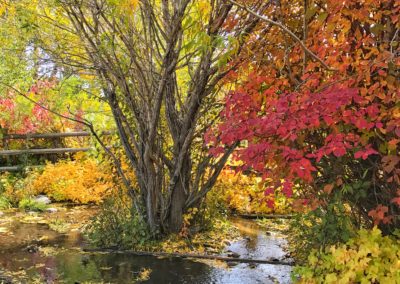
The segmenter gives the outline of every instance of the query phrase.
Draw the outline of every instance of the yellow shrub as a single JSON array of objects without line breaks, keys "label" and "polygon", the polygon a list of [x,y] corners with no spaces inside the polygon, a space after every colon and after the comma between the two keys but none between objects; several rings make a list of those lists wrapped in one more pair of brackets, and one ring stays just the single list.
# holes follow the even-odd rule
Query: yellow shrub
[{"label": "yellow shrub", "polygon": [[264,193],[265,189],[264,184],[261,179],[253,175],[235,174],[235,172],[231,170],[223,170],[221,173],[214,189],[213,198],[218,198],[230,209],[240,213],[253,214],[263,214],[276,213],[281,214],[288,213],[290,206],[290,200],[283,196],[275,196],[275,208],[269,208],[266,201]]},{"label": "yellow shrub", "polygon": [[297,267],[294,272],[300,276],[299,283],[378,283],[400,283],[400,240],[393,237],[386,236],[382,236],[381,231],[375,227],[373,230],[367,230],[363,229],[359,231],[357,237],[350,239],[346,244],[331,246],[324,254],[314,250],[308,258],[308,262],[306,267]]},{"label": "yellow shrub", "polygon": [[30,185],[32,190],[31,191],[37,193],[35,194],[43,193],[57,201],[69,200],[78,203],[99,203],[103,200],[114,185],[110,173],[111,171],[104,170],[102,166],[98,165],[96,161],[91,159],[85,159],[87,160],[67,161],[61,161],[55,164],[50,164],[46,165],[42,173],[38,175]]}]

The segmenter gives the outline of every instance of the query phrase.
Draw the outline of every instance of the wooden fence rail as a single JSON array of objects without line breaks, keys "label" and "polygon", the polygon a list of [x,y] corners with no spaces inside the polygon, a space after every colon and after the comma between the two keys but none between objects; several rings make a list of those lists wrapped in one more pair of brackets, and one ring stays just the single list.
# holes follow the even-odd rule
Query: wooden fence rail
[{"label": "wooden fence rail", "polygon": [[[94,149],[93,147],[71,148],[63,148],[44,148],[38,149],[34,148],[30,149],[0,150],[0,156],[6,157],[24,155],[35,155],[54,154],[69,153],[86,152]],[[71,137],[87,137],[91,136],[91,133],[86,131],[82,131],[78,132],[54,133],[43,133],[21,134],[6,134],[0,139],[4,141],[20,139],[26,140],[39,139],[66,138]],[[13,171],[19,171],[25,168],[27,166],[19,165],[15,165],[13,166],[6,166],[0,167],[0,172]],[[104,131],[99,134],[107,136],[111,135],[116,132]]]},{"label": "wooden fence rail", "polygon": [[[83,148],[55,148],[35,149],[11,150],[0,150],[0,156],[8,156],[27,155],[29,154],[34,155],[51,154],[70,153],[85,152],[96,149],[93,147],[85,147]],[[112,147],[106,147],[110,149]]]},{"label": "wooden fence rail", "polygon": [[84,152],[94,149],[91,147],[87,147],[85,148],[58,148],[38,149],[33,149],[13,150],[4,150],[0,151],[0,156],[9,156],[26,155],[30,154],[33,155],[50,154],[69,153]]},{"label": "wooden fence rail", "polygon": [[44,167],[44,165],[32,165],[30,166],[18,165],[16,166],[10,166],[0,167],[0,172],[17,172],[21,171],[25,169],[29,169],[40,168]]},{"label": "wooden fence rail", "polygon": [[[81,132],[76,132],[56,133],[42,133],[22,134],[5,134],[2,138],[3,140],[22,139],[42,139],[57,138],[78,137],[86,137],[91,136],[91,133],[86,131],[79,131]],[[109,131],[105,131],[100,133],[100,135],[110,135],[114,133],[114,132]]]}]

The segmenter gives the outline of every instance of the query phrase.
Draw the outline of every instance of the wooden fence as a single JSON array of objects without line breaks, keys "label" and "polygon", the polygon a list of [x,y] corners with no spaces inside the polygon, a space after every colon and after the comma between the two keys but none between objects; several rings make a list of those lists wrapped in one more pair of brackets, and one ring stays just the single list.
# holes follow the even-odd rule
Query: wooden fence
[{"label": "wooden fence", "polygon": [[[93,147],[71,148],[67,148],[62,147],[58,148],[46,148],[44,149],[40,148],[9,150],[6,149],[0,150],[0,157],[4,157],[24,155],[34,155],[57,154],[70,153],[85,152],[93,150]],[[91,132],[82,131],[78,132],[54,133],[44,133],[22,134],[5,134],[2,138],[3,142],[3,146],[8,144],[7,141],[12,140],[23,140],[46,139],[58,139],[72,137],[87,137],[91,136]],[[22,165],[17,165],[15,166],[4,166],[0,167],[0,172],[11,171],[19,171],[26,167]],[[100,134],[108,136],[114,132],[106,131]],[[37,167],[35,166],[29,166],[32,167]]]}]

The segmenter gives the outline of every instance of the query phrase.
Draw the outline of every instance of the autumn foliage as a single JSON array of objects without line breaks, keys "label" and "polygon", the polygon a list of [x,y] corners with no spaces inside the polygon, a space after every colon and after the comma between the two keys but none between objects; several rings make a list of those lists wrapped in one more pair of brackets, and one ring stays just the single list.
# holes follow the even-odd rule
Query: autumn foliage
[{"label": "autumn foliage", "polygon": [[[11,90],[4,96],[0,98],[0,129],[6,130],[9,133],[23,134],[24,133],[51,132],[69,129],[81,129],[82,125],[61,117],[47,110],[59,111],[61,98],[55,89],[57,84],[56,80],[39,80],[25,93],[20,93],[16,90]],[[67,117],[71,117],[76,119],[80,119],[83,113],[80,111],[73,115],[69,114],[65,109],[60,113]]]},{"label": "autumn foliage", "polygon": [[322,253],[317,251],[313,251],[308,258],[308,267],[299,267],[295,269],[297,273],[302,274],[302,279],[297,283],[397,283],[400,278],[400,240],[387,236],[382,236],[382,232],[375,227],[370,231],[363,229],[357,232],[357,236],[348,241],[346,244],[332,246]]},{"label": "autumn foliage", "polygon": [[98,204],[108,197],[116,186],[113,178],[111,169],[105,170],[108,166],[104,163],[101,165],[95,160],[91,158],[83,158],[81,154],[76,160],[66,160],[60,161],[54,164],[49,163],[42,170],[38,169],[27,172],[24,178],[7,175],[2,175],[1,184],[5,191],[4,196],[14,203],[17,203],[24,199],[28,199],[36,195],[45,194],[54,201],[59,201],[63,202],[68,201],[80,204],[84,204],[93,203]]},{"label": "autumn foliage", "polygon": [[61,161],[55,164],[50,164],[46,165],[42,173],[38,174],[33,180],[31,184],[31,191],[37,194],[42,193],[47,195],[56,201],[70,201],[81,204],[94,203],[100,203],[104,200],[106,196],[110,194],[114,185],[112,176],[101,168],[101,167],[94,159],[84,159],[86,160],[66,161]]},{"label": "autumn foliage", "polygon": [[223,206],[227,207],[232,213],[247,214],[286,214],[292,211],[291,203],[292,199],[287,196],[284,192],[286,188],[282,187],[272,193],[274,193],[275,201],[274,206],[270,206],[270,197],[265,195],[264,183],[261,178],[251,174],[246,175],[236,172],[233,170],[225,169],[220,175],[213,191],[208,198],[215,199]]},{"label": "autumn foliage", "polygon": [[[328,65],[329,69],[324,68],[320,62],[313,61],[308,53],[304,53],[299,43],[292,39],[278,27],[264,23],[259,25],[258,32],[248,46],[247,58],[238,70],[229,74],[228,79],[235,88],[226,97],[224,110],[221,114],[222,123],[206,134],[206,143],[212,147],[211,152],[217,156],[226,145],[231,145],[237,141],[242,141],[240,149],[235,153],[235,158],[244,162],[243,170],[250,169],[259,172],[265,180],[266,195],[274,199],[272,188],[282,187],[286,183],[286,195],[292,196],[291,185],[300,183],[304,185],[297,202],[322,206],[329,202],[329,196],[337,191],[344,193],[343,200],[353,205],[355,210],[366,220],[371,219],[387,232],[399,225],[400,190],[399,150],[400,134],[399,86],[399,21],[400,1],[336,1],[330,0],[316,1],[280,1],[280,5],[271,5],[263,14],[268,17],[277,19],[302,38],[308,48]],[[244,1],[248,7],[256,10],[257,5]]]}]

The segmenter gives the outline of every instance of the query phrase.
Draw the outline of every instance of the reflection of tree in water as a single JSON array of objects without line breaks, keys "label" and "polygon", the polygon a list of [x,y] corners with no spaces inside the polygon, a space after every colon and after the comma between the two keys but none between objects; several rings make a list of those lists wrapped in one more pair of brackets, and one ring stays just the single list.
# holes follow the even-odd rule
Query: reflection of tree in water
[{"label": "reflection of tree in water", "polygon": [[256,237],[252,237],[248,239],[246,239],[246,249],[248,250],[248,254],[250,254],[251,255],[252,253],[257,251],[258,247],[259,240],[259,236]]},{"label": "reflection of tree in water", "polygon": [[[44,283],[54,283],[58,278],[57,267],[57,263],[55,257],[51,256],[49,256],[45,258],[44,262],[44,266],[42,266],[39,270],[39,274],[41,279],[47,282]],[[41,264],[41,261],[37,262]]]},{"label": "reflection of tree in water", "polygon": [[250,220],[238,218],[231,218],[231,220],[236,228],[237,227],[243,237],[243,239],[233,243],[227,248],[229,250],[240,255],[241,257],[250,258],[278,258],[276,259],[282,258],[285,254],[281,246],[285,242],[283,239],[272,236],[268,236],[263,228],[259,226],[256,222]]},{"label": "reflection of tree in water", "polygon": [[[84,254],[70,249],[82,245],[82,240],[80,235],[61,234],[49,230],[46,225],[19,224],[12,228],[14,232],[23,233],[30,229],[32,233],[24,238],[32,240],[44,235],[48,237],[45,242],[46,247],[41,246],[40,250],[32,253],[28,252],[25,245],[17,247],[14,241],[12,246],[0,247],[0,265],[4,269],[18,273],[21,266],[27,271],[27,280],[40,279],[40,283],[69,283],[82,282],[97,283],[101,282],[122,283],[130,283],[139,276],[139,272],[146,268],[151,270],[149,283],[237,283],[245,280],[264,279],[266,274],[262,265],[252,269],[247,265],[239,265],[235,268],[226,269],[222,267],[216,267],[199,262],[177,258],[160,258],[145,256],[135,256],[127,254]],[[242,234],[243,239],[231,245],[232,249],[243,257],[266,258],[279,248],[276,244],[276,239],[268,237],[254,221],[239,219],[235,223]],[[273,271],[277,276],[288,275],[289,270]],[[4,255],[4,249],[13,251]],[[40,246],[33,245],[37,250]]]},{"label": "reflection of tree in water", "polygon": [[234,223],[235,227],[237,227],[244,239],[238,242],[232,248],[234,252],[238,253],[242,256],[251,255],[257,251],[259,246],[260,240],[260,233],[261,235],[260,227],[254,222],[248,220],[236,218],[232,218],[232,222]]},{"label": "reflection of tree in water", "polygon": [[57,267],[56,267],[59,278],[64,280],[68,283],[70,282],[74,283],[76,280],[77,282],[86,281],[101,280],[101,274],[96,264],[89,260],[85,261],[87,255],[83,255],[76,253],[62,253],[56,256],[57,263]]},{"label": "reflection of tree in water", "polygon": [[112,281],[112,283],[130,283],[139,273],[144,268],[148,268],[152,271],[150,275],[151,282],[158,283],[179,283],[183,280],[188,281],[196,278],[196,283],[210,283],[212,268],[205,264],[181,259],[160,259],[153,257],[141,257],[117,254],[82,255],[78,253],[64,253],[57,256],[57,261],[56,268],[58,277],[68,283],[90,281]]}]

